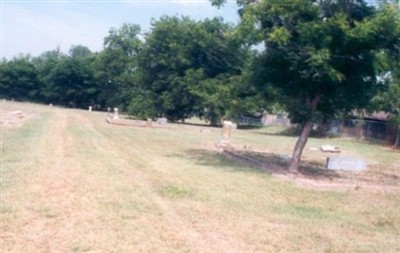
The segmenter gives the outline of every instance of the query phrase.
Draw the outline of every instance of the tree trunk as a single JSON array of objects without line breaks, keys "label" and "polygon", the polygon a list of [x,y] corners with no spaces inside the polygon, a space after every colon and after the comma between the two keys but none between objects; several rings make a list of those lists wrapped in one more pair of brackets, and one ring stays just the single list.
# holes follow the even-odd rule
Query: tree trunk
[{"label": "tree trunk", "polygon": [[400,125],[398,125],[397,129],[397,133],[395,142],[393,148],[394,149],[398,148],[400,145]]},{"label": "tree trunk", "polygon": [[211,117],[210,122],[210,126],[216,127],[217,126],[219,121],[218,122],[217,117]]},{"label": "tree trunk", "polygon": [[[297,173],[299,169],[300,161],[303,150],[307,142],[310,133],[312,128],[313,123],[311,119],[307,120],[302,126],[301,133],[296,143],[295,147],[293,151],[291,162],[288,169],[290,173]],[[307,104],[313,112],[316,108],[321,98],[321,94],[316,94],[312,100],[308,99]]]},{"label": "tree trunk", "polygon": [[301,156],[304,148],[306,144],[310,133],[312,128],[312,122],[308,120],[302,127],[301,133],[296,143],[293,153],[291,161],[289,168],[289,172],[294,173],[298,172]]}]

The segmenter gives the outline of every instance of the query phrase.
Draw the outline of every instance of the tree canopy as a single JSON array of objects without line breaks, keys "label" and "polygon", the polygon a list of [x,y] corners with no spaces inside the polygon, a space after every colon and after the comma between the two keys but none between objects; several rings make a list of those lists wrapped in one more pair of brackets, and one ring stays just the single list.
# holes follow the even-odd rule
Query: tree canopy
[{"label": "tree canopy", "polygon": [[39,101],[39,89],[40,85],[38,73],[36,68],[32,61],[31,57],[20,56],[15,58],[10,61],[3,60],[0,64],[0,94],[3,94],[4,98],[28,101]]},{"label": "tree canopy", "polygon": [[[398,8],[393,5],[385,4],[379,7],[372,6],[361,0],[352,1],[348,0],[336,1],[323,0],[319,1],[303,0],[262,0],[260,1],[237,1],[241,8],[241,23],[239,30],[243,36],[248,35],[247,42],[255,44],[262,43],[264,49],[259,54],[256,60],[258,66],[254,71],[254,83],[262,90],[273,88],[289,112],[289,116],[292,121],[301,125],[302,131],[294,149],[291,164],[289,168],[292,172],[298,170],[302,151],[306,143],[313,124],[325,118],[331,118],[338,114],[347,113],[355,109],[365,107],[371,100],[377,90],[378,82],[378,72],[375,66],[377,52],[388,52],[392,50],[399,50],[400,40],[400,21]],[[221,1],[214,1],[214,4],[221,4]]]},{"label": "tree canopy", "polygon": [[104,40],[104,49],[97,56],[94,63],[95,78],[99,88],[98,102],[103,107],[118,107],[122,110],[126,110],[129,104],[136,81],[135,71],[137,67],[137,59],[142,47],[143,43],[139,37],[141,29],[138,25],[132,24],[123,24],[120,29],[113,28],[109,31],[109,35]]},{"label": "tree canopy", "polygon": [[[185,119],[194,115],[208,119],[214,126],[221,119],[229,108],[230,101],[232,97],[231,91],[235,81],[235,76],[239,76],[248,51],[239,44],[233,35],[234,31],[233,27],[219,19],[196,21],[192,20],[187,17],[165,17],[153,21],[151,31],[145,38],[146,42],[141,53],[138,58],[138,70],[139,84],[131,102],[130,111],[134,114],[147,117],[164,116],[173,121]],[[143,110],[144,105],[151,109]]]}]

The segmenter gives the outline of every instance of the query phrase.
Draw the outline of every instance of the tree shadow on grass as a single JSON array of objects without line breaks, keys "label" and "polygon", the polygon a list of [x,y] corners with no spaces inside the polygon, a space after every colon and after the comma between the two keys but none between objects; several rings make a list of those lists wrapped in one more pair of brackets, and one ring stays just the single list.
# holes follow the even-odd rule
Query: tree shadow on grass
[{"label": "tree shadow on grass", "polygon": [[[260,152],[237,150],[225,152],[224,153],[220,152],[202,149],[190,149],[185,152],[184,158],[192,160],[196,164],[203,166],[209,166],[214,168],[232,172],[264,173],[282,175],[289,175],[288,166],[288,158],[282,155],[271,153],[260,153]],[[316,162],[302,162],[300,167],[298,176],[305,177],[314,180],[323,180],[339,178],[343,176],[334,171],[328,170],[321,164]]]},{"label": "tree shadow on grass", "polygon": [[[262,164],[266,170],[274,174],[290,174],[287,168],[289,167],[290,160],[290,156],[272,153],[249,151],[238,151],[239,154],[243,154],[245,157],[249,157],[258,161]],[[324,164],[314,161],[305,161],[303,160],[300,164],[298,175],[304,177],[315,180],[330,179],[339,178],[343,176],[335,171],[330,170],[326,169]]]},{"label": "tree shadow on grass", "polygon": [[222,170],[231,172],[262,173],[266,173],[262,169],[258,167],[251,164],[238,163],[238,162],[228,158],[228,157],[221,152],[214,151],[203,149],[190,149],[185,151],[185,155],[173,155],[176,157],[184,157],[191,160],[196,164],[202,166],[206,166],[211,167]]},{"label": "tree shadow on grass", "polygon": [[304,177],[315,180],[323,180],[330,179],[330,180],[334,179],[343,178],[344,175],[339,173],[336,171],[325,168],[323,164],[316,162],[303,161],[300,165],[299,171]]}]

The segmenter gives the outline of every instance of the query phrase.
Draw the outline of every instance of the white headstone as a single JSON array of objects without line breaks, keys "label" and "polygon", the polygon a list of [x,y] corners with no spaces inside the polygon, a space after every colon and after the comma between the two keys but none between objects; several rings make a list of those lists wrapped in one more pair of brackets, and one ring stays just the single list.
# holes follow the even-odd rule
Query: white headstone
[{"label": "white headstone", "polygon": [[220,143],[223,145],[224,144],[229,144],[229,140],[232,132],[233,127],[233,123],[230,121],[223,121],[222,133],[221,134],[221,139]]},{"label": "white headstone", "polygon": [[159,118],[157,119],[157,123],[161,125],[166,125],[168,121],[166,118],[162,117],[163,118]]},{"label": "white headstone", "polygon": [[89,112],[93,111],[92,110],[92,106],[89,106]]},{"label": "white headstone", "polygon": [[114,108],[114,112],[113,119],[119,119],[118,110],[118,108]]}]

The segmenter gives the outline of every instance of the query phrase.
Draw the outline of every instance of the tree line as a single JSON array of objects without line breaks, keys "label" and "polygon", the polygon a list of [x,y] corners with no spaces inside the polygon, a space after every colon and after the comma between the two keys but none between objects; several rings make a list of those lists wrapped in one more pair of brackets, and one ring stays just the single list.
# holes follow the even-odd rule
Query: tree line
[{"label": "tree line", "polygon": [[[67,56],[58,50],[48,51],[37,57],[18,57],[1,63],[1,94],[7,98],[58,104],[66,106],[85,108],[89,105],[95,105],[101,108],[118,107],[138,117],[151,118],[163,116],[172,121],[182,120],[194,116],[202,117],[215,126],[222,118],[231,118],[235,115],[252,115],[279,107],[285,110],[292,122],[300,125],[301,133],[294,149],[290,170],[297,172],[302,151],[305,146],[313,124],[326,120],[340,118],[355,110],[386,110],[400,127],[400,19],[398,1],[383,1],[378,5],[372,5],[362,0],[266,0],[248,1],[238,0],[240,22],[236,27],[218,18],[195,21],[187,17],[171,17],[165,16],[153,21],[149,32],[143,34],[139,26],[127,23],[117,29],[111,29],[104,41],[104,50],[93,54],[86,46],[73,46]],[[213,0],[212,4],[222,7],[224,0]]]},{"label": "tree line", "polygon": [[166,117],[173,122],[195,116],[203,118],[216,126],[223,117],[229,118],[232,114],[255,114],[264,107],[255,89],[243,80],[245,69],[253,52],[249,47],[241,44],[235,33],[235,27],[218,18],[195,21],[187,17],[171,17],[165,16],[153,21],[151,32],[143,33],[138,25],[126,24],[110,30],[108,36],[104,38],[104,50],[94,53],[82,45],[72,46],[68,54],[64,54],[58,49],[45,52],[37,57],[21,56],[8,60],[3,59],[1,63],[1,93],[4,98],[54,104],[68,107],[81,108],[95,107],[104,110],[108,107],[118,107],[122,110],[141,118]]}]

